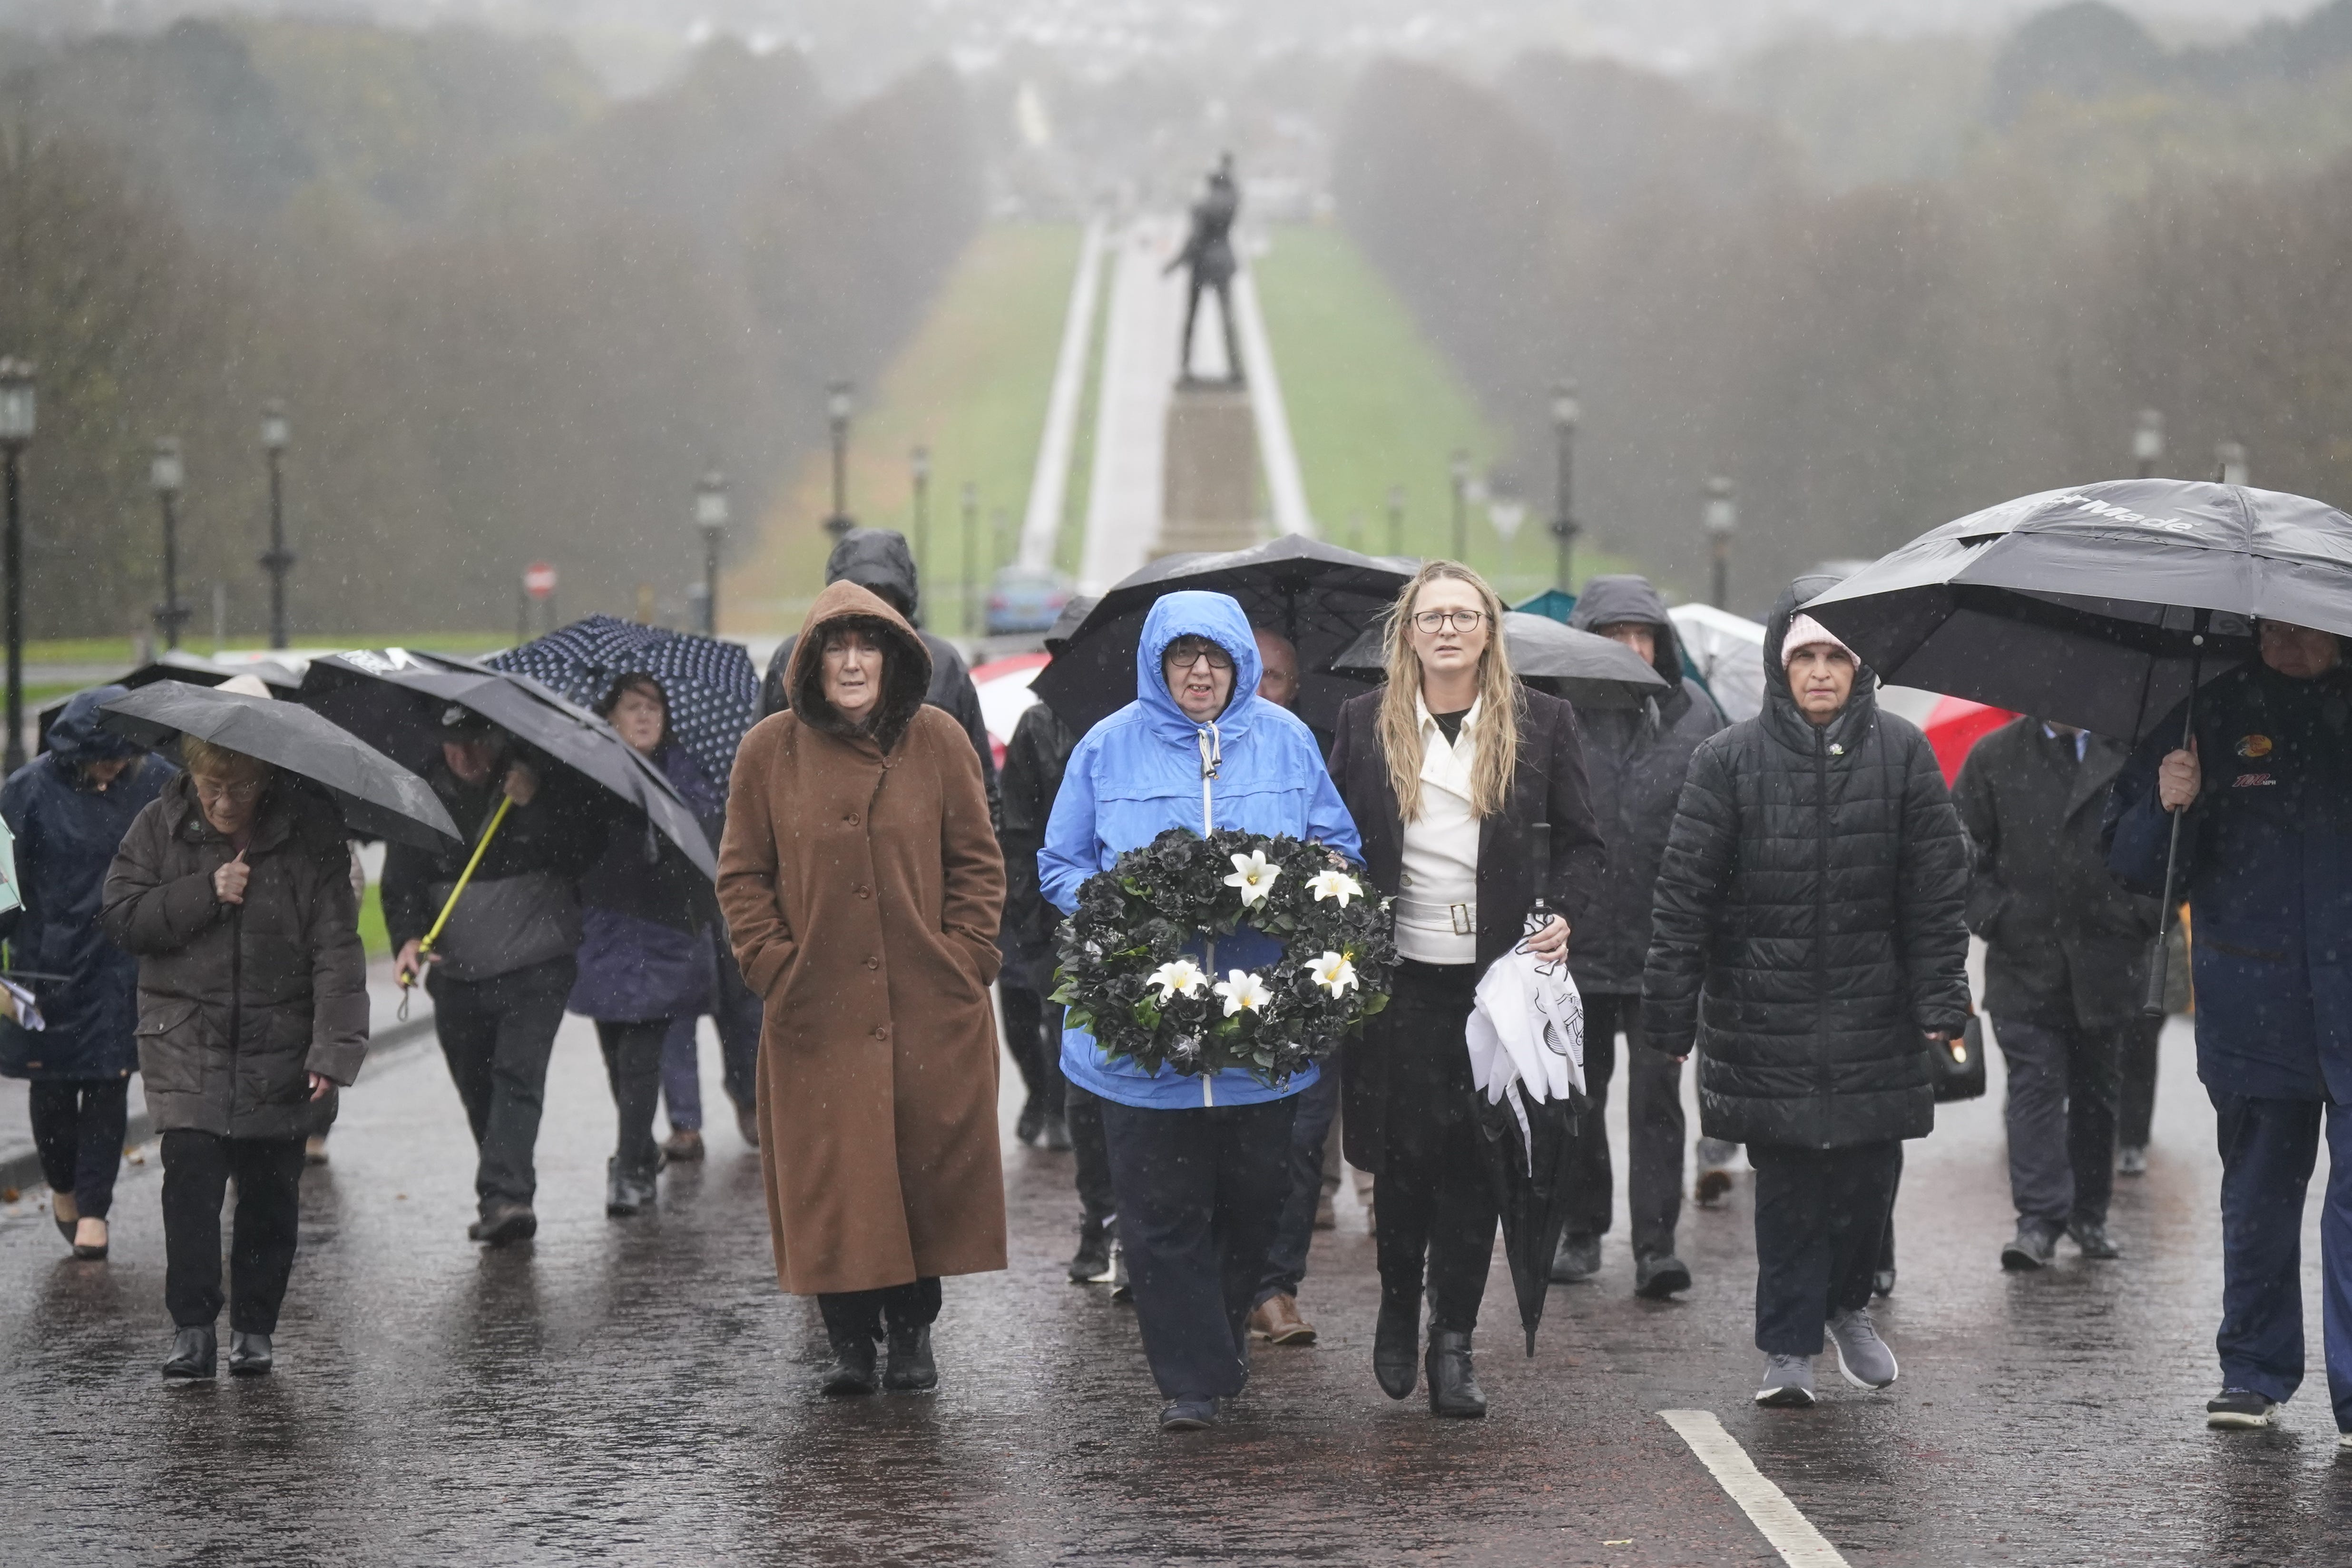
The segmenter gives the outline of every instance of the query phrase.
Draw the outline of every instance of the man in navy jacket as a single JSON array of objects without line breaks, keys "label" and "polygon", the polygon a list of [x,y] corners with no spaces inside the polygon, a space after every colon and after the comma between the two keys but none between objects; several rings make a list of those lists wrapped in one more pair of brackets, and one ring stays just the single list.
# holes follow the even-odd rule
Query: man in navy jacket
[{"label": "man in navy jacket", "polygon": [[2330,1149],[2330,1176],[2322,1222],[2326,1348],[2331,1396],[2339,1433],[2352,1433],[2352,679],[2334,635],[2275,621],[2261,623],[2261,658],[2210,683],[2198,696],[2190,747],[2178,750],[2181,719],[2176,710],[2118,777],[2109,805],[2111,868],[2149,892],[2161,889],[2173,810],[2182,811],[2179,881],[2191,906],[2200,1075],[2216,1108],[2222,1173],[2225,1299],[2217,1343],[2224,1388],[2207,1406],[2210,1426],[2263,1427],[2300,1384],[2305,1360],[2299,1272],[2302,1213],[2324,1121]]}]

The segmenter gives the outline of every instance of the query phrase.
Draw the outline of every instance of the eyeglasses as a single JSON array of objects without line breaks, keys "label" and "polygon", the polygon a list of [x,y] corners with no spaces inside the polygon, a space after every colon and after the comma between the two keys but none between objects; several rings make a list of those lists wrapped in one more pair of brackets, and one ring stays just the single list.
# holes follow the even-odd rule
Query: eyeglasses
[{"label": "eyeglasses", "polygon": [[258,798],[266,781],[257,779],[232,782],[199,776],[195,780],[195,788],[200,799],[207,803],[227,801],[241,805],[251,804]]},{"label": "eyeglasses", "polygon": [[1477,631],[1485,623],[1487,615],[1482,609],[1456,609],[1417,612],[1412,617],[1414,626],[1423,633],[1435,634],[1450,629],[1467,633]]},{"label": "eyeglasses", "polygon": [[1225,670],[1233,668],[1232,657],[1219,645],[1196,639],[1185,639],[1169,645],[1163,655],[1163,662],[1179,669],[1190,669],[1204,658],[1213,670]]}]

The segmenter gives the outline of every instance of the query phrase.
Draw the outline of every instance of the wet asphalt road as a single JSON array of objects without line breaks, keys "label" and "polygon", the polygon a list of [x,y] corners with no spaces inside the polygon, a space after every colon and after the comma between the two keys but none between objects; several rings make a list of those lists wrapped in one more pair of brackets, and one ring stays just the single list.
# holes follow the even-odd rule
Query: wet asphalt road
[{"label": "wet asphalt road", "polygon": [[[536,1243],[488,1254],[466,1242],[472,1160],[457,1100],[430,1043],[373,1064],[335,1132],[333,1163],[307,1178],[303,1236],[272,1378],[165,1391],[154,1370],[168,1342],[155,1162],[124,1173],[110,1264],[76,1264],[30,1201],[0,1216],[0,1563],[1773,1563],[1775,1553],[1656,1411],[1708,1408],[1852,1563],[2305,1563],[2352,1561],[2352,1460],[2336,1461],[2310,1291],[2312,1379],[2272,1434],[2211,1435],[2201,1427],[2219,1288],[2210,1124],[2179,1027],[2169,1040],[2152,1173],[2120,1184],[2115,1223],[2127,1259],[2005,1277],[1995,1258],[2010,1226],[1996,1098],[1947,1112],[1935,1138],[1912,1144],[1898,1219],[1902,1283],[1879,1315],[1905,1376],[1884,1394],[1833,1389],[1812,1412],[1757,1412],[1746,1179],[1724,1209],[1685,1215],[1683,1237],[1698,1285],[1678,1303],[1639,1302],[1617,1237],[1598,1284],[1554,1288],[1537,1358],[1519,1355],[1502,1272],[1491,1286],[1479,1372],[1494,1408],[1484,1423],[1441,1423],[1379,1394],[1368,1368],[1376,1286],[1360,1214],[1318,1238],[1301,1307],[1324,1332],[1315,1349],[1259,1349],[1252,1386],[1217,1431],[1165,1439],[1129,1311],[1061,1279],[1075,1218],[1066,1157],[1007,1147],[1014,1230],[1009,1273],[948,1281],[939,1394],[827,1405],[808,1392],[824,1344],[814,1305],[780,1295],[771,1269],[755,1156],[717,1126],[709,1163],[668,1173],[657,1215],[612,1222],[600,1207],[612,1113],[591,1031],[569,1022],[552,1071]],[[708,1047],[709,1102],[724,1109]]]}]

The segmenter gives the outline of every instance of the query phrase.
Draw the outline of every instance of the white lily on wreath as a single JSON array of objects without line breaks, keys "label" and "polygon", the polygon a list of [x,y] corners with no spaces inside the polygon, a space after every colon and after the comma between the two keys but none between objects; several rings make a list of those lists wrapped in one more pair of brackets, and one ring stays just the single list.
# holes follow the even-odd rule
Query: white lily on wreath
[{"label": "white lily on wreath", "polygon": [[1182,957],[1159,966],[1150,977],[1149,984],[1158,987],[1160,1002],[1165,1003],[1179,994],[1189,998],[1196,995],[1207,979],[1205,972],[1190,957]]},{"label": "white lily on wreath", "polygon": [[1223,879],[1223,885],[1238,889],[1244,910],[1263,901],[1270,893],[1281,868],[1268,861],[1263,851],[1255,850],[1245,854],[1235,854],[1230,857],[1235,873]]},{"label": "white lily on wreath", "polygon": [[1327,950],[1310,967],[1309,973],[1314,983],[1336,998],[1359,985],[1360,982],[1352,963],[1345,954]]},{"label": "white lily on wreath", "polygon": [[1233,1017],[1244,1011],[1257,1011],[1273,1000],[1273,993],[1259,974],[1236,969],[1229,972],[1229,980],[1213,986],[1213,993],[1223,1000],[1223,1016]]},{"label": "white lily on wreath", "polygon": [[1308,881],[1309,889],[1318,901],[1335,898],[1342,910],[1346,909],[1350,900],[1362,896],[1363,890],[1360,881],[1344,871],[1335,868],[1322,871]]}]

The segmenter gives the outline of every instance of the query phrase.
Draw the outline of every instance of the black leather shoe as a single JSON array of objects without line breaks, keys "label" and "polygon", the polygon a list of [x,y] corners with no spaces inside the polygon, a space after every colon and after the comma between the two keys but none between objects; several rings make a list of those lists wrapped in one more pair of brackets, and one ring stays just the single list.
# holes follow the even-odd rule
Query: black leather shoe
[{"label": "black leather shoe", "polygon": [[1429,1405],[1433,1415],[1475,1419],[1486,1414],[1486,1399],[1474,1377],[1471,1334],[1465,1331],[1433,1331],[1426,1357]]},{"label": "black leather shoe", "polygon": [[931,1343],[931,1329],[928,1324],[909,1331],[892,1330],[888,1337],[887,1363],[883,1378],[883,1387],[893,1392],[918,1392],[934,1389],[939,1378]]},{"label": "black leather shoe", "polygon": [[1024,1145],[1034,1146],[1038,1142],[1046,1114],[1046,1108],[1043,1102],[1032,1096],[1025,1102],[1016,1120],[1016,1139]]},{"label": "black leather shoe", "polygon": [[162,1372],[166,1382],[214,1378],[216,1373],[216,1341],[214,1326],[205,1326],[177,1328],[171,1355],[163,1365]]},{"label": "black leather shoe", "polygon": [[536,1214],[529,1205],[509,1203],[495,1205],[479,1219],[468,1227],[468,1238],[494,1247],[530,1238],[536,1232]]},{"label": "black leather shoe", "polygon": [[1160,1430],[1164,1433],[1188,1432],[1208,1429],[1216,1424],[1216,1408],[1214,1400],[1206,1396],[1172,1399],[1165,1403],[1160,1420]]},{"label": "black leather shoe", "polygon": [[850,1397],[874,1394],[877,1388],[876,1371],[876,1346],[871,1340],[858,1339],[833,1344],[834,1360],[822,1373],[821,1393],[829,1397]]},{"label": "black leather shoe", "polygon": [[2095,1260],[2113,1260],[2123,1257],[2122,1249],[2112,1238],[2104,1221],[2078,1220],[2069,1225],[2068,1234],[2075,1242],[2083,1258]]},{"label": "black leather shoe", "polygon": [[2000,1256],[2001,1268],[2010,1271],[2030,1271],[2038,1269],[2052,1262],[2054,1257],[2054,1237],[2045,1226],[2034,1220],[2020,1219],[2014,1238],[2003,1247]]},{"label": "black leather shoe", "polygon": [[1688,1268],[1673,1254],[1655,1254],[1637,1259],[1635,1294],[1644,1299],[1664,1300],[1678,1292],[1690,1289],[1692,1281]]},{"label": "black leather shoe", "polygon": [[616,1157],[608,1158],[608,1180],[607,1215],[613,1217],[626,1217],[652,1208],[655,1205],[656,1190],[654,1171],[636,1172],[622,1168]]},{"label": "black leather shoe", "polygon": [[1416,1352],[1419,1339],[1420,1300],[1397,1302],[1383,1299],[1377,1316],[1373,1369],[1379,1384],[1393,1400],[1403,1400],[1413,1392],[1417,1383]]},{"label": "black leather shoe", "polygon": [[1562,1233],[1549,1271],[1550,1281],[1565,1283],[1580,1282],[1593,1277],[1601,1268],[1601,1238],[1597,1236],[1584,1236]]},{"label": "black leather shoe", "polygon": [[1077,1248],[1067,1268],[1067,1277],[1072,1283],[1101,1282],[1110,1266],[1110,1237],[1103,1227],[1087,1225],[1082,1226]]},{"label": "black leather shoe", "polygon": [[258,1376],[270,1373],[275,1363],[271,1338],[268,1334],[232,1331],[227,1363],[231,1376]]}]

